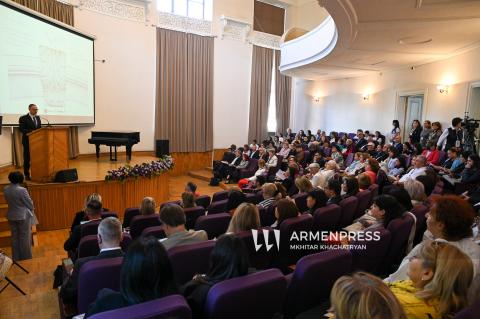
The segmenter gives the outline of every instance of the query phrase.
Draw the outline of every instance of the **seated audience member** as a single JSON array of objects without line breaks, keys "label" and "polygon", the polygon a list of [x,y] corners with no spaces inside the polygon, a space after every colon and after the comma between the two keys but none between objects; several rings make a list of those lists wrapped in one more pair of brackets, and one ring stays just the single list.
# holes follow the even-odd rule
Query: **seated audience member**
[{"label": "seated audience member", "polygon": [[283,158],[287,158],[290,154],[291,150],[290,145],[288,141],[284,141],[280,150],[277,154],[277,155],[281,155]]},{"label": "seated audience member", "polygon": [[267,161],[269,157],[269,156],[265,148],[266,147],[260,146],[258,150],[259,150],[259,159],[264,159],[262,160]]},{"label": "seated audience member", "polygon": [[373,142],[368,142],[367,147],[366,153],[367,153],[373,158],[375,158],[377,154],[376,149],[375,143]]},{"label": "seated audience member", "polygon": [[394,181],[401,177],[403,174],[405,170],[405,158],[402,156],[396,158],[392,161],[395,166],[389,170],[387,176],[388,176],[390,181]]},{"label": "seated audience member", "polygon": [[288,195],[286,190],[284,186],[280,182],[276,182],[272,184],[274,184],[277,190],[276,193],[277,193],[275,197],[276,200],[283,199],[281,198],[286,198]]},{"label": "seated audience member", "polygon": [[477,155],[473,154],[469,156],[468,157],[465,167],[461,174],[461,183],[476,183],[480,182],[480,157]]},{"label": "seated audience member", "polygon": [[440,163],[440,153],[437,148],[436,145],[437,144],[428,143],[426,149],[422,151],[422,156],[425,156],[428,165],[439,165]]},{"label": "seated audience member", "polygon": [[313,188],[312,184],[309,179],[305,176],[300,177],[296,178],[295,182],[295,186],[297,187],[299,193],[307,193],[313,190]]},{"label": "seated audience member", "polygon": [[294,143],[295,149],[295,160],[298,164],[302,165],[305,160],[305,152],[303,148],[301,143],[296,143],[295,145]]},{"label": "seated audience member", "polygon": [[186,218],[184,211],[179,205],[171,204],[167,204],[160,210],[160,219],[162,223],[162,227],[167,237],[159,240],[167,250],[174,247],[208,240],[207,233],[203,230],[193,231],[195,230],[187,230],[185,226]]},{"label": "seated audience member", "polygon": [[[73,232],[75,226],[82,224],[80,223],[86,220],[86,208],[88,204],[88,202],[92,200],[96,200],[102,203],[102,198],[100,194],[96,193],[92,193],[86,197],[83,210],[76,213],[73,221],[71,227],[71,231]],[[102,211],[110,211],[107,209],[102,206]]]},{"label": "seated audience member", "polygon": [[391,195],[380,195],[375,198],[371,207],[364,215],[355,220],[353,224],[345,227],[345,230],[354,232],[363,231],[372,231],[381,227],[386,228],[391,221],[402,216],[406,209]]},{"label": "seated audience member", "polygon": [[378,144],[379,145],[383,146],[383,144],[384,146],[386,142],[386,138],[385,136],[380,133],[382,132],[376,131],[375,130],[374,139]]},{"label": "seated audience member", "polygon": [[323,151],[318,151],[314,153],[314,155],[312,163],[316,163],[318,164],[320,168],[324,168],[325,164],[327,161],[324,156],[323,153]]},{"label": "seated audience member", "polygon": [[328,198],[324,191],[320,189],[316,189],[310,192],[309,192],[307,197],[306,204],[308,208],[307,212],[304,213],[309,213],[313,215],[316,210],[318,209],[326,206],[328,199]]},{"label": "seated audience member", "polygon": [[357,178],[359,187],[359,191],[368,190],[368,188],[372,185],[371,182],[371,178],[367,175],[364,173],[363,173],[357,176]]},{"label": "seated audience member", "polygon": [[451,172],[455,172],[460,173],[463,168],[459,171],[456,169],[462,166],[462,161],[460,157],[459,158],[457,150],[456,148],[452,148],[447,151],[447,158],[441,165],[437,165],[431,164],[430,166],[434,168],[440,174],[450,174]]},{"label": "seated audience member", "polygon": [[195,197],[199,197],[201,193],[197,192],[197,186],[196,184],[192,182],[188,182],[185,187],[185,190],[183,191],[193,193]]},{"label": "seated audience member", "polygon": [[464,308],[468,305],[467,298],[468,290],[473,278],[473,266],[469,257],[456,247],[447,243],[441,242],[426,241],[417,254],[410,259],[408,265],[408,274],[409,280],[399,281],[391,283],[390,288],[397,298],[405,311],[408,318],[418,319],[429,318],[452,318],[456,313]]},{"label": "seated audience member", "polygon": [[425,175],[421,175],[416,178],[416,180],[422,183],[424,187],[425,193],[427,197],[431,195],[435,187],[436,181],[429,176]]},{"label": "seated audience member", "polygon": [[109,217],[102,220],[99,225],[97,237],[100,250],[100,253],[96,256],[85,257],[77,259],[72,270],[67,279],[62,286],[59,293],[59,296],[62,300],[64,304],[75,306],[77,303],[78,276],[81,268],[84,264],[92,260],[104,259],[109,258],[122,257],[123,253],[120,244],[122,237],[122,226],[119,220],[113,217]]},{"label": "seated audience member", "polygon": [[260,220],[259,211],[256,205],[249,203],[243,203],[236,209],[233,215],[228,228],[227,233],[231,233],[236,234],[245,231],[251,231],[249,230],[260,228]]},{"label": "seated audience member", "polygon": [[88,203],[86,207],[86,215],[87,221],[79,225],[75,226],[69,237],[64,244],[64,250],[68,252],[76,251],[80,242],[81,238],[81,226],[86,223],[92,222],[93,221],[97,221],[101,220],[102,205],[101,202],[95,199],[91,199]]},{"label": "seated audience member", "polygon": [[181,205],[179,205],[185,209],[188,208],[192,208],[196,206],[195,197],[193,193],[187,192],[183,192],[185,193],[182,193]]},{"label": "seated audience member", "polygon": [[259,147],[255,144],[251,144],[250,146],[250,150],[249,157],[252,159],[257,159],[257,161],[260,157],[260,154],[258,148]]},{"label": "seated audience member", "polygon": [[258,176],[263,176],[267,174],[266,162],[262,159],[258,160],[258,168],[257,170],[252,177],[248,178],[248,181],[251,182],[255,182]]},{"label": "seated audience member", "polygon": [[352,176],[348,176],[343,178],[342,189],[342,199],[357,195],[359,191],[358,179]]},{"label": "seated audience member", "polygon": [[266,162],[266,168],[268,169],[276,167],[278,163],[278,159],[276,155],[275,154],[275,149],[271,148],[269,148],[268,151],[268,159]]},{"label": "seated audience member", "polygon": [[210,256],[210,266],[207,274],[198,274],[189,282],[183,286],[182,291],[192,311],[192,319],[201,319],[205,318],[204,312],[205,304],[209,290],[216,284],[229,279],[240,277],[248,274],[249,270],[249,260],[248,251],[243,241],[239,238],[230,234],[225,234],[217,238],[215,245]]},{"label": "seated audience member", "polygon": [[311,183],[314,188],[318,187],[319,181],[319,176],[318,174],[320,170],[320,166],[318,163],[312,162],[308,167],[308,171],[309,171],[306,177],[309,178]]},{"label": "seated audience member", "polygon": [[214,163],[214,175],[217,176],[222,179],[227,178],[236,168],[241,163],[243,150],[244,149],[240,148],[234,151],[234,157],[231,161],[225,162],[227,161],[223,161],[219,163]]},{"label": "seated audience member", "polygon": [[341,192],[342,186],[340,181],[336,179],[331,178],[328,182],[326,187],[324,189],[326,194],[328,198],[327,205],[333,204],[337,204],[338,205],[342,199]]},{"label": "seated audience member", "polygon": [[[427,215],[427,231],[424,237],[430,238],[440,242],[446,242],[458,248],[471,258],[474,268],[474,272],[478,273],[480,266],[480,246],[475,243],[472,239],[472,230],[471,226],[473,225],[475,213],[470,205],[464,200],[457,196],[451,195],[445,195],[435,199],[432,207],[430,211]],[[413,257],[418,256],[420,251],[425,244],[425,240],[413,248],[403,260],[397,271],[389,276],[386,281],[391,282],[407,279],[408,263]]]},{"label": "seated audience member", "polygon": [[295,185],[295,181],[296,179],[300,174],[300,166],[295,163],[290,163],[288,166],[287,170],[284,174],[285,178],[282,180],[282,184],[285,188],[287,190],[287,194],[290,196],[298,192],[298,190]]},{"label": "seated audience member", "polygon": [[391,145],[388,149],[388,156],[381,164],[381,165],[386,172],[389,173],[390,170],[394,168],[395,168],[395,159],[398,158],[398,154],[396,148],[392,146]]},{"label": "seated audience member", "polygon": [[244,153],[242,154],[242,158],[239,164],[238,165],[230,166],[230,170],[229,173],[226,178],[226,182],[227,184],[230,183],[231,180],[236,181],[238,180],[239,174],[239,170],[247,167],[250,159],[249,158],[248,154]]},{"label": "seated audience member", "polygon": [[331,157],[337,164],[339,168],[343,168],[344,164],[344,159],[342,154],[337,144],[332,144],[331,151],[332,149]]},{"label": "seated audience member", "polygon": [[406,210],[407,211],[411,211],[413,207],[410,195],[409,194],[404,188],[397,185],[388,185],[390,186],[386,186],[383,190],[383,194],[390,195],[394,197]]},{"label": "seated audience member", "polygon": [[346,158],[349,154],[354,153],[355,153],[355,147],[352,140],[350,139],[346,139],[345,143],[345,147],[342,149],[342,153]]},{"label": "seated audience member", "polygon": [[352,162],[345,170],[345,174],[350,175],[355,175],[356,171],[360,169],[362,164],[361,163],[361,157],[362,153],[358,152],[357,151],[354,155],[354,158]]},{"label": "seated audience member", "polygon": [[371,184],[376,184],[377,174],[380,168],[379,164],[375,159],[371,158],[369,158],[366,163],[365,168],[365,173],[371,180]]},{"label": "seated audience member", "polygon": [[276,221],[270,227],[275,228],[279,229],[282,222],[287,219],[297,217],[299,214],[298,209],[294,201],[287,199],[282,199],[277,202],[277,206],[275,210],[275,215]]},{"label": "seated audience member", "polygon": [[150,237],[140,237],[130,245],[122,264],[120,279],[120,292],[107,289],[100,290],[94,303],[90,305],[85,317],[87,318],[97,313],[129,306],[168,296],[177,293],[177,289],[174,282],[174,274],[165,248],[160,244],[156,238]]},{"label": "seated audience member", "polygon": [[335,318],[340,319],[401,319],[408,319],[402,306],[387,285],[378,278],[370,274],[362,272],[357,272],[350,276],[342,276],[335,282],[330,295],[331,311]]},{"label": "seated audience member", "polygon": [[399,179],[397,180],[399,183],[403,183],[408,180],[410,179],[414,179],[419,176],[422,175],[426,175],[426,158],[423,156],[418,156],[413,160],[412,161],[413,165],[413,169],[408,172]]},{"label": "seated audience member", "polygon": [[383,145],[379,144],[376,149],[376,153],[374,158],[379,162],[383,162],[384,160],[388,158],[388,145]]},{"label": "seated audience member", "polygon": [[396,154],[403,154],[404,150],[404,146],[401,141],[401,137],[400,135],[396,135],[394,138],[392,145],[395,149],[396,150]]},{"label": "seated audience member", "polygon": [[[151,215],[155,214],[156,204],[154,198],[150,197],[146,197],[142,200],[140,208],[140,214],[143,215]],[[189,194],[193,196],[191,193],[187,193]],[[183,198],[183,193],[182,196]]]},{"label": "seated audience member", "polygon": [[[421,132],[420,137],[420,145],[424,148],[426,147],[428,142],[428,138],[432,130],[431,126],[431,122],[429,120],[425,120],[424,122],[423,129]],[[433,144],[436,146],[436,143]]]},{"label": "seated audience member", "polygon": [[266,209],[272,205],[275,201],[275,197],[277,194],[277,187],[272,183],[267,183],[262,186],[263,191],[263,196],[264,200],[259,203],[258,205],[263,208]]},{"label": "seated audience member", "polygon": [[323,189],[327,186],[328,182],[335,174],[336,168],[337,170],[337,165],[335,161],[331,160],[326,163],[325,168],[325,169],[319,172],[319,178],[318,187]]},{"label": "seated audience member", "polygon": [[241,204],[247,201],[246,196],[238,187],[236,187],[230,189],[228,194],[226,207],[228,213],[233,214],[236,208]]},{"label": "seated audience member", "polygon": [[410,196],[412,205],[414,206],[425,202],[427,197],[425,193],[425,189],[423,184],[420,181],[416,180],[409,180],[404,183],[404,188],[408,193]]},{"label": "seated audience member", "polygon": [[474,208],[477,212],[480,208],[480,184],[478,184],[478,185],[467,191],[462,194],[461,197],[469,202]]},{"label": "seated audience member", "polygon": [[357,132],[357,141],[355,145],[357,153],[358,152],[364,152],[366,149],[368,142],[366,138],[365,140],[364,134],[363,132],[359,132],[358,134]]}]

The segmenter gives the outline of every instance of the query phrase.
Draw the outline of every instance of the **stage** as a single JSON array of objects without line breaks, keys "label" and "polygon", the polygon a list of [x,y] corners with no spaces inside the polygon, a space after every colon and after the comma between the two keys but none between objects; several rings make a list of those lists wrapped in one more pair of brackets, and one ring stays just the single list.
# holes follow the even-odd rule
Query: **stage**
[{"label": "stage", "polygon": [[[127,164],[125,154],[119,154],[117,162],[110,162],[108,155],[103,155],[98,159],[94,156],[87,155],[77,159],[69,160],[69,168],[77,168],[79,181],[70,183],[42,183],[26,182],[28,188],[35,205],[35,211],[40,223],[37,227],[38,230],[51,230],[68,228],[76,212],[82,209],[87,195],[95,192],[101,194],[104,206],[118,214],[122,219],[125,208],[139,206],[142,199],[146,196],[150,196],[156,199],[157,203],[161,203],[169,199],[169,172],[150,178],[140,178],[123,182],[117,181],[105,181],[105,176],[109,170],[118,168]],[[128,164],[133,165],[157,160],[153,155],[141,155],[135,154]],[[0,191],[8,182],[8,175],[14,168],[0,173]]]}]

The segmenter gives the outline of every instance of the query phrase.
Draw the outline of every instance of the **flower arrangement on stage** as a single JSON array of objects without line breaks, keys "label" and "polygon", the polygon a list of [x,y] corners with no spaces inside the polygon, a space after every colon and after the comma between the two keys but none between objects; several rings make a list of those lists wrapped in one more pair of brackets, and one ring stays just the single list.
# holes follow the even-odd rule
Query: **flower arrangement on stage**
[{"label": "flower arrangement on stage", "polygon": [[163,156],[157,160],[147,163],[137,164],[133,166],[127,165],[121,167],[117,169],[108,171],[106,177],[105,175],[105,180],[110,181],[124,181],[128,179],[136,179],[140,177],[146,177],[150,178],[154,176],[157,176],[166,171],[173,169],[174,165],[173,160],[171,156]]}]

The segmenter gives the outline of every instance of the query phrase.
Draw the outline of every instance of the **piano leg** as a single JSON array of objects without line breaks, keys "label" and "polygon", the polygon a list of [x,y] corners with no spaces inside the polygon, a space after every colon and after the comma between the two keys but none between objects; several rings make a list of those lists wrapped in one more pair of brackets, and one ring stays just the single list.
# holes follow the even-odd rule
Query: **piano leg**
[{"label": "piano leg", "polygon": [[110,156],[110,161],[114,161],[112,154],[112,146],[110,146],[109,154]]},{"label": "piano leg", "polygon": [[96,157],[98,160],[100,153],[100,145],[98,144],[95,145],[96,149]]},{"label": "piano leg", "polygon": [[114,161],[117,161],[117,146],[114,146],[114,150],[115,154]]},{"label": "piano leg", "polygon": [[131,160],[131,155],[132,147],[131,145],[127,145],[126,148],[126,153],[128,162],[129,161]]}]

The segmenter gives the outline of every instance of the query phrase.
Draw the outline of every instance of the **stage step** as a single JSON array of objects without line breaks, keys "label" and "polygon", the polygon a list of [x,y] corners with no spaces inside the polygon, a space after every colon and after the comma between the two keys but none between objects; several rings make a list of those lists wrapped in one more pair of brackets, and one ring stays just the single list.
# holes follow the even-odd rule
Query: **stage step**
[{"label": "stage step", "polygon": [[187,174],[191,177],[208,182],[210,182],[210,180],[212,177],[212,173],[208,171],[204,170],[198,170],[196,171],[191,171]]},{"label": "stage step", "polygon": [[3,217],[0,217],[0,232],[7,231],[11,230],[10,229],[10,226],[9,226],[7,218]]},{"label": "stage step", "polygon": [[205,170],[210,171],[208,172],[213,172],[213,167],[206,167]]},{"label": "stage step", "polygon": [[2,217],[6,217],[6,216],[8,209],[8,205],[6,204],[0,204],[0,218]]},{"label": "stage step", "polygon": [[[0,206],[1,204],[5,204],[7,203],[5,198],[4,197],[4,193],[2,192],[0,192]],[[3,189],[3,185],[1,188]]]}]

